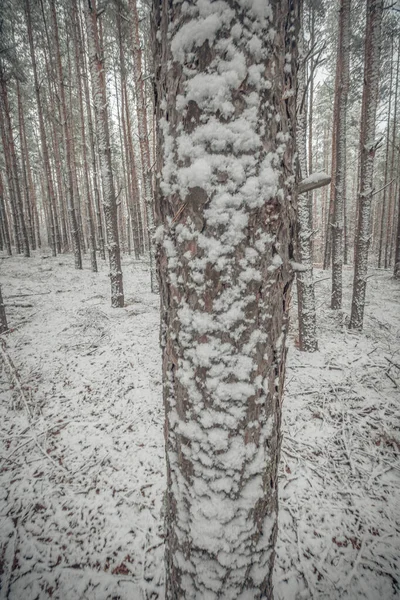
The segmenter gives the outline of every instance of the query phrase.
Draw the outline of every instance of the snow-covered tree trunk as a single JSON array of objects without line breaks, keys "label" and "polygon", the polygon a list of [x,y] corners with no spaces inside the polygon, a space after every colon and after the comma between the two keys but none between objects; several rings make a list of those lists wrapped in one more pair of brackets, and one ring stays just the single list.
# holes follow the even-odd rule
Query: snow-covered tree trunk
[{"label": "snow-covered tree trunk", "polygon": [[360,182],[357,203],[358,215],[355,241],[354,279],[350,322],[349,328],[361,330],[363,325],[368,264],[368,254],[370,238],[371,205],[373,190],[373,177],[374,159],[376,146],[375,137],[376,112],[379,93],[379,76],[380,62],[381,28],[383,9],[383,0],[367,0],[367,17],[365,39],[364,72],[360,142]]},{"label": "snow-covered tree trunk", "polygon": [[158,284],[156,275],[155,254],[155,242],[154,237],[155,229],[153,211],[154,213],[154,206],[152,176],[150,153],[150,146],[147,119],[146,105],[142,66],[142,55],[140,38],[139,33],[139,20],[136,0],[130,0],[130,6],[132,22],[133,58],[136,98],[140,153],[142,170],[144,195],[149,243],[151,289],[154,293],[158,291]]},{"label": "snow-covered tree trunk", "polygon": [[95,0],[87,0],[86,11],[87,32],[90,68],[92,81],[95,110],[95,117],[103,190],[103,207],[105,218],[107,237],[107,245],[109,258],[111,289],[111,303],[113,307],[124,307],[123,283],[117,222],[117,208],[111,156],[111,144],[109,131],[107,101],[104,67],[98,36],[97,21],[98,17]]},{"label": "snow-covered tree trunk", "polygon": [[277,525],[277,476],[281,436],[280,427],[292,269],[291,264],[295,222],[291,201],[296,182],[294,163],[295,106],[297,58],[298,1],[252,2],[171,1],[161,3],[155,0],[154,53],[156,72],[159,133],[156,200],[158,255],[162,315],[161,336],[163,363],[167,468],[166,515],[166,599],[259,599],[272,597],[272,573]]},{"label": "snow-covered tree trunk", "polygon": [[[302,269],[297,271],[297,286],[299,333],[299,346],[301,350],[312,352],[317,350],[315,298],[313,273],[312,236],[313,234],[311,196],[310,192],[298,193],[297,210],[297,257]],[[307,133],[306,103],[305,99],[306,87],[305,57],[303,49],[303,42],[301,33],[300,56],[300,64],[298,78],[297,111],[297,120],[296,137],[299,160],[300,175],[301,179],[307,178],[307,151],[306,147]]]},{"label": "snow-covered tree trunk", "polygon": [[338,95],[337,102],[337,112],[335,125],[336,129],[335,141],[336,145],[335,174],[335,186],[332,237],[332,282],[331,309],[342,309],[342,284],[343,250],[344,208],[344,199],[346,191],[345,177],[346,173],[346,129],[347,101],[349,85],[350,45],[350,28],[351,0],[341,0],[339,15],[339,32],[337,57],[338,65],[336,75],[339,79],[336,83],[335,88]]}]

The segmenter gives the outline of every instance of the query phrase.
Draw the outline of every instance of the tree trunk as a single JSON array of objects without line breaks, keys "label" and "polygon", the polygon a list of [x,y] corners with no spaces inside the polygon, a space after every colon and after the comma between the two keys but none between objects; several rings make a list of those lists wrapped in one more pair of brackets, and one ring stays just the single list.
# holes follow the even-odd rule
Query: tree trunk
[{"label": "tree trunk", "polygon": [[94,222],[92,197],[89,178],[89,167],[87,155],[86,130],[85,126],[83,100],[82,84],[83,74],[81,71],[81,67],[79,53],[79,30],[76,7],[74,4],[71,8],[73,27],[73,36],[75,52],[75,65],[77,81],[80,121],[80,129],[83,159],[83,170],[86,198],[87,220],[89,235],[89,243],[91,262],[91,267],[93,272],[98,272],[96,252],[96,246]]},{"label": "tree trunk", "polygon": [[96,215],[97,243],[99,249],[100,257],[105,261],[105,246],[104,235],[101,211],[101,206],[99,184],[99,177],[97,165],[96,156],[92,111],[90,101],[90,97],[86,59],[86,54],[83,45],[83,31],[79,16],[80,12],[78,9],[76,0],[73,0],[72,8],[77,16],[78,36],[79,52],[82,62],[82,78],[84,90],[87,117],[89,141],[92,170],[92,183],[94,194],[94,207]]},{"label": "tree trunk", "polygon": [[8,97],[8,93],[6,77],[0,62],[0,91],[1,95],[0,112],[0,120],[2,120],[2,136],[5,155],[7,152],[9,158],[8,167],[11,170],[9,175],[13,182],[13,186],[16,216],[17,222],[16,233],[18,236],[19,245],[23,251],[25,257],[30,257],[30,252],[29,241],[25,221],[20,183],[20,177],[19,168],[14,141],[13,128],[11,120],[11,115]]},{"label": "tree trunk", "polygon": [[399,185],[397,201],[398,205],[397,220],[397,228],[395,242],[394,268],[394,279],[400,279],[400,187]]},{"label": "tree trunk", "polygon": [[32,250],[36,250],[36,244],[33,217],[33,200],[31,200],[31,190],[29,185],[28,172],[29,163],[28,162],[29,158],[27,148],[25,130],[24,110],[22,104],[20,89],[20,85],[17,79],[16,84],[18,112],[18,128],[20,144],[21,163],[24,187],[25,203],[25,210],[27,217],[28,227],[29,245]]},{"label": "tree trunk", "polygon": [[39,126],[44,167],[46,179],[48,203],[49,206],[51,238],[50,243],[53,256],[57,255],[57,246],[59,243],[59,237],[56,230],[55,215],[54,216],[56,200],[50,164],[48,147],[47,142],[43,114],[42,103],[40,95],[40,86],[37,72],[36,57],[35,53],[32,29],[32,24],[30,8],[30,0],[25,0],[25,10],[27,25],[27,29],[34,79],[34,83],[39,122]]},{"label": "tree trunk", "polygon": [[398,46],[397,55],[396,82],[395,87],[394,110],[392,130],[391,148],[392,150],[390,168],[390,184],[388,192],[388,206],[386,226],[385,260],[384,261],[385,269],[389,268],[391,264],[392,245],[392,241],[394,233],[394,216],[396,203],[394,182],[395,178],[394,170],[395,162],[395,155],[399,153],[398,147],[396,147],[397,121],[397,112],[398,108],[397,103],[398,99],[399,79],[400,55],[400,45]]},{"label": "tree trunk", "polygon": [[[298,317],[299,325],[299,346],[301,350],[311,352],[316,351],[318,347],[316,332],[316,322],[315,295],[313,273],[312,238],[313,231],[312,218],[312,191],[298,194],[297,215],[297,258],[303,270],[297,272]],[[296,139],[299,158],[300,180],[307,178],[307,121],[305,95],[306,69],[303,47],[303,34],[301,34],[301,41],[300,64],[298,80],[297,119]],[[309,165],[313,164],[309,155]],[[312,147],[309,146],[309,153]]]},{"label": "tree trunk", "polygon": [[1,174],[0,170],[0,218],[1,226],[2,230],[3,242],[7,250],[7,253],[10,257],[12,254],[11,241],[10,237],[9,224],[5,206],[4,195],[3,183]]},{"label": "tree trunk", "polygon": [[365,48],[363,90],[360,141],[360,182],[357,202],[358,210],[357,226],[355,238],[355,253],[353,291],[350,322],[348,326],[352,329],[362,330],[363,324],[368,265],[368,253],[370,241],[370,227],[371,205],[373,190],[373,177],[374,159],[376,147],[375,140],[375,132],[376,112],[379,93],[379,77],[381,34],[381,26],[383,11],[383,0],[367,0],[367,16],[365,40]]},{"label": "tree trunk", "polygon": [[[277,480],[281,434],[280,429],[292,267],[294,216],[290,201],[295,190],[294,155],[297,26],[299,19],[297,2],[206,4],[194,2],[189,5],[154,1],[153,49],[156,66],[158,141],[156,206],[162,322],[163,368],[167,467],[166,516],[166,599],[233,598],[272,598],[272,574],[277,526]],[[211,15],[215,28],[207,27]],[[258,40],[254,47],[248,40]]]},{"label": "tree trunk", "polygon": [[153,211],[154,211],[152,176],[150,154],[150,147],[147,120],[146,106],[144,86],[142,70],[142,54],[139,33],[139,21],[136,0],[130,0],[130,6],[132,18],[133,58],[135,84],[139,139],[145,202],[147,225],[149,240],[150,269],[151,277],[151,292],[158,292],[158,284],[156,274],[154,235],[155,231]]},{"label": "tree trunk", "polygon": [[99,44],[97,24],[97,14],[95,0],[88,0],[86,14],[89,57],[92,79],[96,126],[97,132],[103,188],[103,206],[105,217],[110,270],[111,292],[111,303],[113,307],[124,307],[123,283],[121,265],[117,221],[117,212],[116,199],[112,166],[106,91],[104,67],[102,56],[102,50]]},{"label": "tree trunk", "polygon": [[61,116],[62,121],[67,175],[67,201],[71,235],[76,269],[82,269],[81,242],[80,242],[74,195],[75,188],[74,183],[74,176],[72,128],[72,124],[68,114],[65,96],[63,72],[61,60],[57,18],[55,4],[55,0],[50,0],[52,22],[54,39],[55,40],[56,68],[58,83],[58,91],[60,100]]},{"label": "tree trunk", "polygon": [[0,335],[8,330],[7,318],[6,317],[5,307],[3,301],[1,289],[1,285],[0,288]]},{"label": "tree trunk", "polygon": [[351,32],[350,28],[351,0],[341,0],[339,16],[339,32],[337,58],[338,66],[336,72],[338,79],[335,86],[337,96],[337,112],[335,124],[336,129],[335,140],[335,186],[332,233],[332,278],[331,309],[342,309],[342,284],[343,250],[344,208],[344,201],[346,190],[346,129],[347,101],[349,85],[350,41]]}]

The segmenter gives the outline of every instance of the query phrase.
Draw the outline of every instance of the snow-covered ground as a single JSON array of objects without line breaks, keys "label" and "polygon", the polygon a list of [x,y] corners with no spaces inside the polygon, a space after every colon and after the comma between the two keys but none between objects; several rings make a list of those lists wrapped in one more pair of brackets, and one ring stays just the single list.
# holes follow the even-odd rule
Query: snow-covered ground
[{"label": "snow-covered ground", "polygon": [[[83,271],[74,271],[72,256],[44,257],[37,253],[33,259],[0,257],[1,284],[11,333],[1,337],[6,356],[18,371],[23,394],[9,376],[13,369],[0,360],[0,598],[12,600],[138,600],[163,598],[163,548],[162,503],[164,484],[163,415],[161,395],[160,352],[158,346],[158,297],[150,293],[147,264],[124,257],[125,309],[110,308],[107,266],[103,265],[99,274],[91,274],[87,260]],[[320,351],[309,356],[296,350],[296,313],[294,301],[285,395],[280,494],[280,521],[275,580],[276,600],[307,598],[388,600],[400,595],[400,286],[387,271],[371,270],[365,328],[362,334],[348,331],[345,316],[329,310],[329,274],[316,270]],[[345,270],[347,310],[351,289],[351,270]]]}]

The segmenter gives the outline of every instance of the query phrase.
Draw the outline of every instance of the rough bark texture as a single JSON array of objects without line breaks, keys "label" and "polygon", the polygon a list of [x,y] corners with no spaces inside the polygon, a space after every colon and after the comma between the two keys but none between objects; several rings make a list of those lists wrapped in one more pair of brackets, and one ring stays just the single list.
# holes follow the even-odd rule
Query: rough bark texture
[{"label": "rough bark texture", "polygon": [[291,201],[295,180],[293,168],[296,73],[297,2],[162,2],[155,1],[154,48],[156,66],[157,106],[159,128],[158,181],[156,200],[158,255],[162,316],[161,335],[163,366],[167,468],[166,515],[166,599],[259,599],[272,597],[272,573],[277,525],[277,472],[279,459],[281,410],[292,271],[291,267],[294,218]]},{"label": "rough bark texture", "polygon": [[363,325],[368,264],[368,254],[370,239],[371,205],[373,190],[373,173],[375,150],[375,132],[376,112],[379,93],[379,77],[381,34],[381,27],[383,11],[383,0],[367,0],[367,16],[365,40],[364,77],[361,122],[360,145],[360,180],[357,204],[358,213],[355,243],[354,275],[351,314],[349,328],[361,330]]},{"label": "rough bark texture", "polygon": [[344,200],[346,188],[345,176],[346,172],[346,127],[347,101],[349,85],[350,41],[350,20],[351,0],[341,0],[339,16],[339,32],[337,57],[338,65],[336,75],[339,79],[336,83],[335,88],[338,95],[337,101],[336,130],[335,141],[336,145],[335,172],[335,187],[332,238],[332,284],[331,309],[342,309],[342,284],[343,250],[344,208]]},{"label": "rough bark texture", "polygon": [[[298,318],[299,322],[299,346],[301,350],[311,352],[316,351],[318,347],[316,331],[316,316],[313,271],[312,238],[313,231],[312,218],[311,194],[303,184],[304,192],[299,185],[299,192],[297,206],[297,258],[303,270],[297,273]],[[306,104],[304,100],[306,75],[305,70],[305,59],[301,43],[301,52],[299,74],[297,108],[297,129],[296,133],[300,172],[300,177],[303,181],[307,176],[307,160],[306,141],[307,135]]]},{"label": "rough bark texture", "polygon": [[103,207],[105,218],[110,269],[111,293],[111,303],[113,307],[124,307],[123,285],[117,219],[117,212],[115,188],[112,168],[111,147],[108,119],[107,100],[104,67],[98,36],[97,21],[98,17],[94,0],[88,0],[86,12],[88,44],[89,48],[89,57],[92,80],[95,109],[95,117],[101,169],[101,174],[103,185]]}]

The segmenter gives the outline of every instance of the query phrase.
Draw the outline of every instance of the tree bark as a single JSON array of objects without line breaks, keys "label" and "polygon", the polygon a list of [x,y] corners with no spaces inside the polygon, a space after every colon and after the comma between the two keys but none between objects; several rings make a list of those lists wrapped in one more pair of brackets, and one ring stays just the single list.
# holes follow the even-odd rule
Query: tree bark
[{"label": "tree bark", "polygon": [[103,208],[105,216],[107,235],[107,242],[110,270],[111,292],[111,303],[113,307],[124,307],[124,301],[123,284],[117,222],[117,211],[115,190],[112,166],[110,137],[109,132],[107,101],[104,67],[98,36],[97,22],[98,18],[95,0],[87,0],[86,16],[90,66],[92,79],[96,126],[98,141],[103,189]]},{"label": "tree bark", "polygon": [[350,41],[351,31],[350,26],[351,0],[341,0],[339,16],[339,32],[337,57],[338,65],[336,72],[338,79],[335,86],[336,92],[338,94],[337,105],[335,144],[335,187],[332,234],[332,278],[331,309],[342,309],[342,284],[343,250],[344,208],[344,201],[346,190],[346,131],[347,101],[349,85]]},{"label": "tree bark", "polygon": [[357,202],[358,212],[357,226],[355,238],[355,252],[353,290],[350,322],[348,326],[352,329],[362,330],[363,324],[368,266],[368,253],[370,241],[370,227],[371,205],[373,190],[373,177],[374,159],[376,147],[375,140],[376,112],[379,93],[379,76],[381,37],[381,27],[383,11],[383,0],[367,0],[367,17],[365,39],[365,48],[363,90],[360,139],[360,182]]},{"label": "tree bark", "polygon": [[[156,208],[160,282],[167,469],[166,514],[166,599],[272,598],[272,574],[277,526],[277,478],[281,435],[280,429],[290,291],[293,274],[291,266],[295,222],[290,200],[295,192],[294,153],[298,2],[207,4],[205,12],[201,3],[162,3],[154,1],[153,47],[156,66],[158,143]],[[207,27],[209,14],[215,28]]]}]

